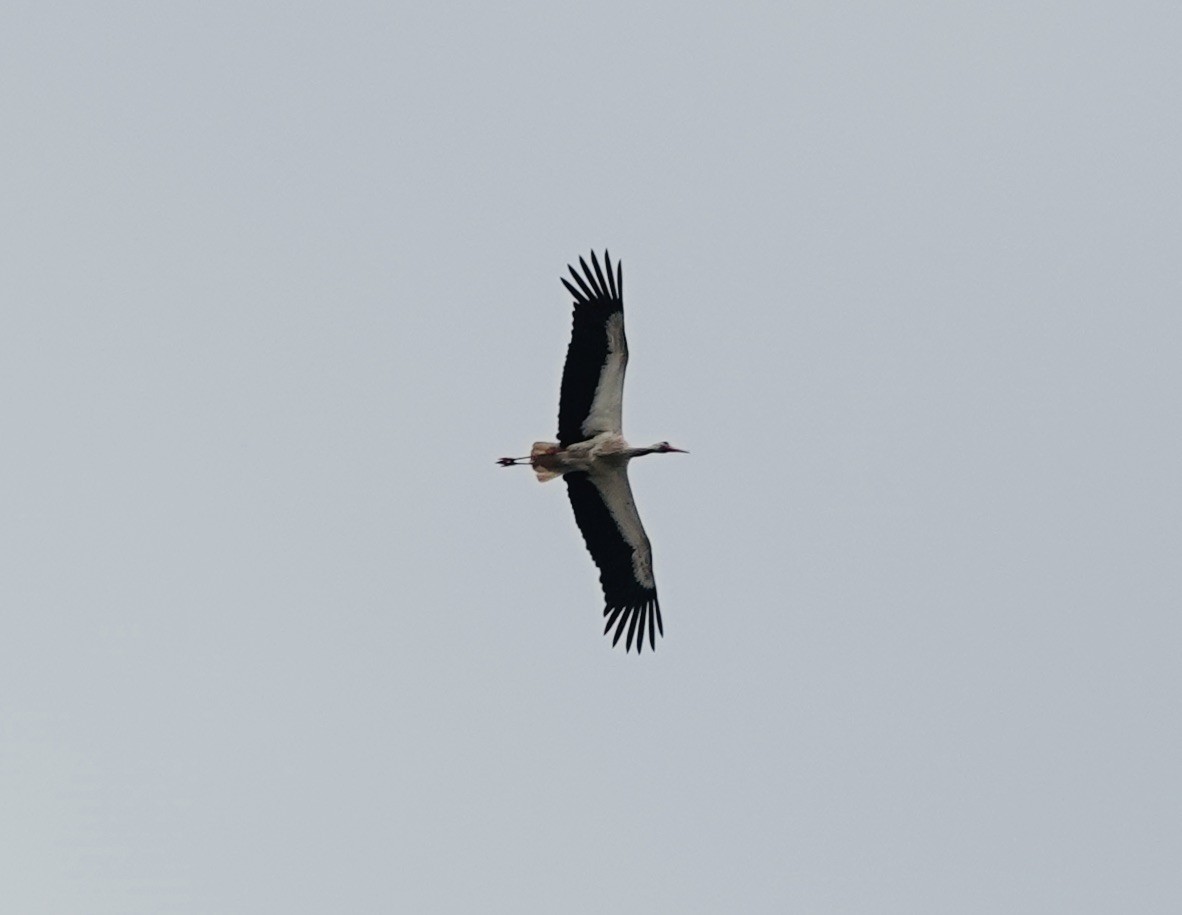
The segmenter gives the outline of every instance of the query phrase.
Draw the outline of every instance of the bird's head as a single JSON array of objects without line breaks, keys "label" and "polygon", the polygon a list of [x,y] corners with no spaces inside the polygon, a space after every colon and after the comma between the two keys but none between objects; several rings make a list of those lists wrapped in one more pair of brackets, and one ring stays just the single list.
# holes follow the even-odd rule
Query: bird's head
[{"label": "bird's head", "polygon": [[679,453],[688,453],[688,451],[673,446],[667,441],[658,442],[654,447],[654,453],[668,453],[672,452]]}]

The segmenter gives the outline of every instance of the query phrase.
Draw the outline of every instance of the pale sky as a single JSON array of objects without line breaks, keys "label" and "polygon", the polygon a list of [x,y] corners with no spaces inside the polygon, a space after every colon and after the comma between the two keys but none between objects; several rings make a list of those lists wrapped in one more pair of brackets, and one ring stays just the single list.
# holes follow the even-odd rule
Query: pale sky
[{"label": "pale sky", "polygon": [[[0,16],[1,276],[0,875],[5,911],[30,915],[223,915],[353,913],[1176,913],[1182,910],[1182,482],[1182,6],[1164,3],[315,4],[14,3]],[[591,247],[623,259],[630,352],[624,431],[637,444],[667,439],[693,453],[638,461],[631,479],[653,549],[666,633],[655,654],[627,655],[601,636],[601,594],[563,489],[492,463],[553,435],[571,304],[557,277]]]}]

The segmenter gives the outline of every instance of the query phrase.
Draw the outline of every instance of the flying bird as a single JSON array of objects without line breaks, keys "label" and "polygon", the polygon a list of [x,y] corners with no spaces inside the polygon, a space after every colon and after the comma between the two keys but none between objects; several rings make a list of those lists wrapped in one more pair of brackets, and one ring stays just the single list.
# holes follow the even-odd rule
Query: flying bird
[{"label": "flying bird", "polygon": [[649,447],[631,448],[622,436],[622,395],[628,352],[624,329],[622,267],[618,261],[614,270],[606,249],[603,270],[592,251],[591,266],[580,256],[581,274],[568,265],[573,283],[560,279],[573,298],[573,326],[561,383],[557,442],[535,442],[528,457],[498,459],[501,466],[531,465],[540,483],[563,476],[578,527],[598,568],[605,601],[605,634],[614,630],[613,647],[626,632],[625,651],[631,650],[634,640],[640,654],[646,633],[652,650],[657,633],[664,634],[654,577],[651,547],[638,513],[628,480],[628,462],[647,454],[687,453],[663,441]]}]

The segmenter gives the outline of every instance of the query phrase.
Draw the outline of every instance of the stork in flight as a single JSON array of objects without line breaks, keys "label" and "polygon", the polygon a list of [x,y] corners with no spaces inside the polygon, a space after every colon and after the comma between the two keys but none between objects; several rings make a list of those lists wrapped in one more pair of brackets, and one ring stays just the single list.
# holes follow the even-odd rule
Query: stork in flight
[{"label": "stork in flight", "polygon": [[650,648],[655,650],[655,637],[664,630],[653,575],[651,547],[638,514],[627,477],[629,460],[639,456],[684,451],[663,441],[647,448],[631,448],[622,436],[621,424],[623,386],[628,357],[622,301],[622,266],[618,261],[614,274],[607,250],[602,271],[593,251],[590,266],[580,257],[582,275],[568,266],[575,285],[562,277],[562,283],[573,297],[573,327],[561,384],[557,443],[535,442],[528,457],[499,459],[500,466],[531,465],[541,483],[563,475],[577,524],[599,572],[605,599],[605,635],[614,628],[613,647],[626,631],[626,652],[635,641],[639,654],[647,631]]}]

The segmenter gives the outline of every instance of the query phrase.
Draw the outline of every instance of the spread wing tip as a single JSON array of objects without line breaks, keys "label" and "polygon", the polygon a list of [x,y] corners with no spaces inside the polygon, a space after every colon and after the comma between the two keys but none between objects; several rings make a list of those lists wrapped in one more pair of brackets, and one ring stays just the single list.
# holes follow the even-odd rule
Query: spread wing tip
[{"label": "spread wing tip", "polygon": [[658,602],[655,596],[645,603],[626,606],[607,607],[604,612],[606,619],[604,634],[607,635],[614,627],[615,631],[612,640],[612,647],[616,646],[626,630],[625,645],[625,652],[630,651],[635,640],[637,654],[642,653],[647,629],[650,650],[655,651],[655,642],[658,634],[663,637],[663,623]]},{"label": "spread wing tip", "polygon": [[622,263],[617,259],[614,271],[608,250],[604,249],[604,266],[602,267],[593,248],[590,253],[590,265],[582,255],[577,259],[582,273],[569,263],[568,270],[578,287],[574,289],[564,276],[561,280],[578,304],[586,304],[598,300],[602,300],[619,304],[622,299]]}]

